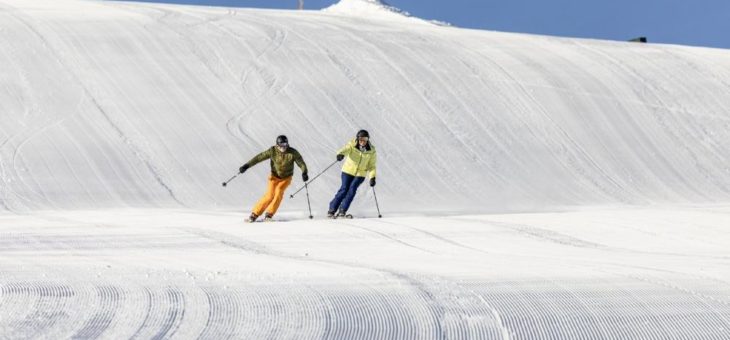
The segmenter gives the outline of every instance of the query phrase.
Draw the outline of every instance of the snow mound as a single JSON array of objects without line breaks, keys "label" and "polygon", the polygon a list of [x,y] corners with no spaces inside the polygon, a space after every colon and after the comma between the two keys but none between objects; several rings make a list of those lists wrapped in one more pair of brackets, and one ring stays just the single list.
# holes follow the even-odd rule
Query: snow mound
[{"label": "snow mound", "polygon": [[[620,204],[698,203],[730,203],[730,50],[557,38],[459,29],[443,29],[400,13],[379,1],[343,0],[327,12],[253,10],[92,1],[46,1],[0,0],[0,39],[3,43],[0,66],[0,211],[128,207],[244,209],[261,197],[270,168],[263,162],[225,187],[220,184],[235,174],[243,163],[274,143],[276,136],[284,133],[305,158],[311,175],[326,171],[308,191],[314,213],[323,211],[340,185],[339,165],[328,168],[336,151],[360,129],[368,129],[378,152],[378,200],[384,213],[411,213],[523,211]],[[375,211],[374,191],[365,186],[350,209],[355,214]],[[282,204],[282,210],[302,212],[308,205],[302,194]],[[290,193],[302,186],[298,169]]]},{"label": "snow mound", "polygon": [[323,12],[349,15],[364,16],[369,18],[390,19],[397,19],[410,18],[410,14],[379,0],[340,0],[339,2],[322,10]]}]

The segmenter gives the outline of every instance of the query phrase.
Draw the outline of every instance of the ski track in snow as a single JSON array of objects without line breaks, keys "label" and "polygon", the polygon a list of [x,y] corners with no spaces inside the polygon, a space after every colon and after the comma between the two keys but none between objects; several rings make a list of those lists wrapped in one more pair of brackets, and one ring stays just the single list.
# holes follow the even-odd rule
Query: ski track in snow
[{"label": "ski track in snow", "polygon": [[[460,29],[435,25],[385,9],[378,1],[347,0],[325,12],[234,9],[116,2],[0,0],[0,79],[0,297],[0,338],[410,339],[730,339],[730,148],[730,53],[725,50],[546,37]],[[242,224],[247,210],[262,193],[268,164],[263,163],[222,189],[219,183],[283,132],[303,155],[313,175],[335,160],[333,155],[359,128],[369,129],[379,153],[378,197],[386,219],[320,220],[319,216],[339,184],[339,171],[333,169],[308,188],[316,219],[305,220],[303,196],[285,201],[276,217],[287,223]],[[350,210],[360,217],[374,215],[373,192],[364,184]],[[298,170],[291,189],[300,187]]]},{"label": "ski track in snow", "polygon": [[[0,214],[0,333],[10,338],[186,338],[423,339],[554,339],[587,338],[610,339],[725,339],[730,333],[730,280],[726,270],[730,256],[726,243],[708,247],[676,238],[673,234],[693,234],[698,241],[716,239],[722,230],[702,223],[719,214],[704,208],[671,207],[534,214],[334,220],[290,220],[284,223],[241,224],[245,214],[152,210],[99,211],[45,212],[45,219],[31,219],[20,215]],[[628,234],[605,222],[610,215],[636,230]],[[729,207],[715,207],[723,214],[717,223],[730,224]],[[91,228],[86,224],[113,218],[115,225]],[[584,237],[600,237],[607,245],[596,246]],[[626,238],[634,240],[624,248],[610,247]],[[653,248],[640,254],[631,246]]]}]

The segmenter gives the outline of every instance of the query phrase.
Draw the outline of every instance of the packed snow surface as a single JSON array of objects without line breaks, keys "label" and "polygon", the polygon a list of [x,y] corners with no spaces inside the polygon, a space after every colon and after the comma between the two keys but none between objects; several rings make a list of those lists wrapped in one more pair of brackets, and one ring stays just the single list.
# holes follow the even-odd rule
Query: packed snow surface
[{"label": "packed snow surface", "polygon": [[[322,11],[234,9],[104,1],[0,1],[0,338],[88,338],[537,339],[729,339],[730,329],[730,50],[547,37],[442,27],[408,15],[377,0],[344,0]],[[237,173],[239,166],[286,134],[305,159],[313,177],[335,162],[335,152],[361,129],[368,129],[379,154],[377,196],[383,219],[377,218],[374,189],[362,186],[350,211],[359,219],[329,220],[321,218],[339,183],[339,163],[307,187],[315,219],[308,220],[306,192],[287,197],[303,185],[298,169],[275,223],[243,224],[250,208],[265,190],[268,163],[259,164],[224,187],[220,184]]]},{"label": "packed snow surface", "polygon": [[393,217],[345,220],[296,220],[242,225],[243,214],[186,210],[144,209],[37,212],[31,215],[0,215],[0,332],[3,338],[81,338],[330,339],[721,339],[730,338],[730,258],[728,251],[730,208],[726,207],[690,207],[592,210],[587,212],[471,215],[443,217]]}]

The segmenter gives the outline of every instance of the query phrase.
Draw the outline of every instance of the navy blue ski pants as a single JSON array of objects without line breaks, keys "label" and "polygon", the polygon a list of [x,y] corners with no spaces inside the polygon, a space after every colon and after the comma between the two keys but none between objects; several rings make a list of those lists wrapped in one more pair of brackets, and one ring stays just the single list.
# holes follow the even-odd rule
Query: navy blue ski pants
[{"label": "navy blue ski pants", "polygon": [[343,172],[342,171],[341,176],[342,184],[335,196],[329,205],[329,212],[335,212],[339,209],[343,211],[347,211],[355,196],[357,189],[364,181],[366,177],[356,177]]}]

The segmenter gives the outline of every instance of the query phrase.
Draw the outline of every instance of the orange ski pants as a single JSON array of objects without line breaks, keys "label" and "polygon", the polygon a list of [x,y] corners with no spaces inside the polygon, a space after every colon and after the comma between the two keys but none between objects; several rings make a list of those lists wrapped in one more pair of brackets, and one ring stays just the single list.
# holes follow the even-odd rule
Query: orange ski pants
[{"label": "orange ski pants", "polygon": [[290,184],[292,180],[292,176],[282,179],[276,177],[270,174],[269,178],[267,190],[263,197],[255,205],[252,212],[258,216],[259,216],[266,210],[267,213],[274,215],[278,209],[283,199],[284,193],[286,189]]}]

